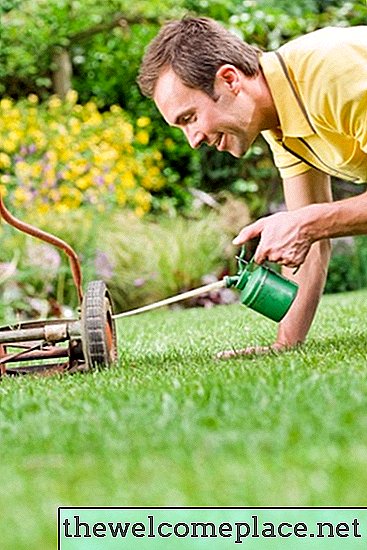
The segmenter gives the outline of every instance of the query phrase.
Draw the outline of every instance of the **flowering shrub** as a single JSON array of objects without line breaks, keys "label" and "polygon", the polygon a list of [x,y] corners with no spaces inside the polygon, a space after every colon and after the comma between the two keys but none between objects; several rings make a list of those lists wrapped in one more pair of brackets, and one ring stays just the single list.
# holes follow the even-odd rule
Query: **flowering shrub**
[{"label": "flowering shrub", "polygon": [[0,192],[9,198],[8,203],[17,208],[32,205],[32,209],[41,214],[51,209],[57,213],[89,205],[101,211],[114,207],[129,207],[140,218],[151,209],[152,195],[164,186],[162,153],[148,146],[150,118],[141,116],[137,121],[135,130],[122,109],[116,105],[101,113],[93,101],[81,105],[77,103],[77,92],[71,91],[64,102],[54,95],[45,104],[38,104],[38,97],[32,93],[28,98],[17,103],[5,98],[0,101]]}]

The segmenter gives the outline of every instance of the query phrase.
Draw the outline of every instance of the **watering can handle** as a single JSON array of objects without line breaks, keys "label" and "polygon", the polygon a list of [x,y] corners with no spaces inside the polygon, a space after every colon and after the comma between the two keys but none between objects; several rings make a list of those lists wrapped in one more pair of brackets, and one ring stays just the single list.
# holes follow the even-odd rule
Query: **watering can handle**
[{"label": "watering can handle", "polygon": [[[246,258],[246,246],[242,244],[240,255],[236,257],[238,261],[238,265],[239,269],[241,268],[243,264],[248,264],[250,268],[252,264],[257,264],[254,260],[254,256],[252,256],[250,260],[247,261],[245,258]],[[299,264],[293,271],[293,276],[297,273],[301,266]]]},{"label": "watering can handle", "polygon": [[249,260],[246,259],[246,256],[247,252],[246,245],[242,245],[240,254],[236,257],[238,261],[238,268],[239,272],[242,272],[246,267],[247,265],[247,271],[252,271],[253,267],[257,265],[255,261],[254,260],[254,256],[253,254]]}]

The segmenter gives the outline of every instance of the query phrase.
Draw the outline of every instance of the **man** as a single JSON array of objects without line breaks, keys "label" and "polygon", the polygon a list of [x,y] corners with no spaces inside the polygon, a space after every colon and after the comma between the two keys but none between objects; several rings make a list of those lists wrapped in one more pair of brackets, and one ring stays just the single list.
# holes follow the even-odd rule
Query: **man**
[{"label": "man", "polygon": [[330,238],[367,233],[367,194],[336,202],[332,201],[330,175],[358,183],[367,181],[367,27],[329,28],[319,30],[289,42],[277,51],[264,53],[244,42],[214,21],[206,18],[185,17],[181,20],[167,23],[150,45],[144,57],[138,80],[142,92],[153,99],[168,124],[181,128],[193,148],[199,147],[204,142],[237,157],[243,156],[260,132],[269,143],[282,178],[287,211],[263,218],[244,228],[233,241],[238,246],[253,238],[261,237],[254,258],[258,264],[267,260],[282,264],[286,276],[300,284],[297,298],[278,328],[277,338],[273,345],[223,352],[222,357],[290,348],[304,341],[313,319],[324,287],[330,255]]}]

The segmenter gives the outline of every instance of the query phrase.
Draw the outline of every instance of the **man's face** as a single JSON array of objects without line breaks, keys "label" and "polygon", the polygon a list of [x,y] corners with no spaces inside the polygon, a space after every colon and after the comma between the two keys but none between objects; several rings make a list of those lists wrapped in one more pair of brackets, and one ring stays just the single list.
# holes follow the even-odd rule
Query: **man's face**
[{"label": "man's face", "polygon": [[237,157],[242,156],[248,149],[261,130],[255,103],[255,95],[251,92],[256,90],[256,85],[249,79],[232,66],[228,66],[228,71],[218,72],[214,87],[215,99],[200,90],[186,86],[171,68],[167,69],[162,73],[157,82],[154,95],[154,100],[160,112],[169,125],[181,128],[185,134],[191,146],[195,149],[205,142],[210,146],[214,146],[220,151],[226,151]]}]

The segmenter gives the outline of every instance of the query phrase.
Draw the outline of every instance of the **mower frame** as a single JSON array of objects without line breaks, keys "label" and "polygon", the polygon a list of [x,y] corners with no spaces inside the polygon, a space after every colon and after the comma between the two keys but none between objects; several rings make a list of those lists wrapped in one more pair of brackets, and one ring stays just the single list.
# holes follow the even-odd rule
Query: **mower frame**
[{"label": "mower frame", "polygon": [[17,229],[63,250],[69,258],[71,270],[79,302],[78,317],[74,319],[53,319],[24,321],[0,327],[0,376],[5,374],[14,375],[33,373],[43,374],[84,371],[96,367],[109,366],[117,360],[117,339],[111,298],[104,282],[99,280],[90,282],[84,295],[82,289],[82,273],[78,256],[69,244],[51,234],[34,227],[14,217],[7,209],[0,194],[0,215],[4,220]]}]

